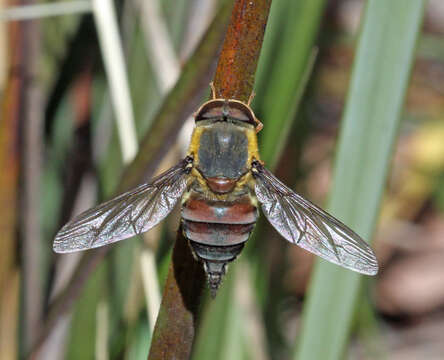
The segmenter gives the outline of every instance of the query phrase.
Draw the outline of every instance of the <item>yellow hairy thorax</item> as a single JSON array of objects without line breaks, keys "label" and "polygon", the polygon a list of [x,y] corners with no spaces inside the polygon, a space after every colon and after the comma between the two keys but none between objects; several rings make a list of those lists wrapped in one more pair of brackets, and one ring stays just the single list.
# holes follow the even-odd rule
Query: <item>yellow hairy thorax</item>
[{"label": "yellow hairy thorax", "polygon": [[[199,171],[198,171],[194,165],[190,175],[198,181],[201,188],[210,199],[219,200],[229,200],[232,196],[236,196],[237,193],[244,191],[246,186],[253,191],[254,185],[254,179],[251,172],[251,164],[253,160],[260,160],[258,148],[258,145],[256,132],[253,126],[242,126],[241,128],[247,138],[248,144],[248,169],[249,171],[238,180],[232,193],[224,194],[215,194],[209,189],[205,179]],[[200,138],[205,130],[205,128],[211,126],[212,125],[196,125],[193,131],[187,155],[193,157],[195,165],[199,164],[199,154]]]}]

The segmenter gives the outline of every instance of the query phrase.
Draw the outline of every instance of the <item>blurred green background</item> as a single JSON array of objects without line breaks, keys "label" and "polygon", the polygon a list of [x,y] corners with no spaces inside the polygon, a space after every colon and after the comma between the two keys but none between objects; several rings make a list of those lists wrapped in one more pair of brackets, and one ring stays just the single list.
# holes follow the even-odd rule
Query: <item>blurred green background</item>
[{"label": "blurred green background", "polygon": [[[441,0],[371,0],[273,0],[257,74],[253,110],[265,125],[259,137],[263,159],[288,186],[335,214],[373,244],[382,270],[375,278],[365,278],[324,263],[316,263],[312,255],[284,241],[262,218],[241,256],[231,266],[216,299],[210,300],[205,290],[193,359],[441,359],[444,352],[444,213],[444,6]],[[80,254],[54,255],[52,248],[53,235],[70,217],[113,195],[126,165],[134,157],[139,141],[159,141],[156,124],[165,98],[174,91],[177,80],[202,83],[202,94],[189,94],[190,105],[206,100],[208,79],[188,77],[183,71],[221,6],[231,3],[225,0],[160,0],[25,2],[4,0],[0,2],[0,205],[0,353],[2,359],[25,358],[38,343],[35,359],[146,359],[179,218],[178,211],[144,236],[115,244],[94,271],[85,271],[88,281],[83,291],[73,291],[73,308],[55,319],[48,317],[58,295],[62,294],[79,262]],[[170,167],[185,153],[192,126],[189,109],[161,141],[169,145],[149,165],[149,176]],[[35,7],[10,11],[26,5]],[[115,14],[106,11],[111,4]]]}]

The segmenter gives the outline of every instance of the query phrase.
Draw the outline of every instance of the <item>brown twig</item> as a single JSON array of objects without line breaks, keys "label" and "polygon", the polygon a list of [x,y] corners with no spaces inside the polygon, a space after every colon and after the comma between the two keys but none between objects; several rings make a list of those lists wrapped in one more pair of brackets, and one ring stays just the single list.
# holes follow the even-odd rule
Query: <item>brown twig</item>
[{"label": "brown twig", "polygon": [[[201,295],[205,282],[202,266],[194,259],[186,242],[179,230],[163,295],[161,307],[154,331],[150,352],[148,360],[169,359],[189,359],[196,332],[197,324],[196,318]],[[234,5],[231,18],[214,78],[214,85],[218,97],[235,99],[247,102],[252,92],[257,64],[262,43],[270,6],[272,0],[237,0]]]},{"label": "brown twig", "polygon": [[[196,50],[184,67],[181,75],[175,87],[168,96],[160,110],[150,131],[141,143],[138,154],[132,163],[126,169],[118,186],[117,194],[125,191],[135,186],[152,175],[178,133],[182,124],[193,110],[197,107],[211,78],[211,74],[215,64],[214,60],[222,42],[225,29],[229,19],[231,4],[227,3],[216,16]],[[38,338],[29,357],[35,358],[44,342],[64,313],[68,312],[80,294],[87,279],[96,266],[103,258],[110,247],[87,251],[83,256],[66,288],[62,290],[50,305],[48,314],[40,331]]]},{"label": "brown twig", "polygon": [[8,27],[4,25],[0,31],[7,28],[8,38],[8,52],[10,60],[10,72],[5,84],[0,102],[0,168],[5,170],[0,173],[0,202],[2,206],[0,221],[0,232],[2,236],[0,243],[0,251],[2,258],[0,265],[0,352],[4,358],[18,358],[18,335],[20,291],[20,283],[19,268],[17,262],[17,236],[16,232],[18,219],[18,197],[20,168],[19,135],[19,115],[23,106],[21,94],[23,86],[23,72],[18,71],[22,66],[23,59],[22,54],[22,39],[23,35],[21,27],[16,23],[11,23]]},{"label": "brown twig", "polygon": [[189,248],[187,241],[182,234],[182,230],[179,229],[173,251],[172,260],[169,266],[169,271],[163,294],[161,306],[154,330],[150,352],[148,359],[188,359],[191,352],[196,326],[196,317],[198,310],[199,300],[205,281],[205,275],[201,264],[194,259]]},{"label": "brown twig", "polygon": [[219,60],[214,79],[214,84],[216,91],[216,96],[221,98],[236,99],[245,102],[247,102],[252,92],[254,83],[254,79],[268,16],[271,0],[258,0],[254,1],[238,0],[235,4],[230,24],[228,28],[222,51],[220,55]]}]

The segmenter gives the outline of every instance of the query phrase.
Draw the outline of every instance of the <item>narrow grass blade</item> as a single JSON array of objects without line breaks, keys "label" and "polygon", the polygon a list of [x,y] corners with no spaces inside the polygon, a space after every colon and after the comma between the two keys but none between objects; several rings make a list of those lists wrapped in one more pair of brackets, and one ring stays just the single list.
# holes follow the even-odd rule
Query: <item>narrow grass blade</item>
[{"label": "narrow grass blade", "polygon": [[93,13],[95,19],[106,71],[107,73],[112,101],[116,115],[116,119],[119,129],[119,138],[121,143],[123,159],[125,163],[131,161],[134,157],[137,151],[137,139],[134,124],[134,118],[123,52],[118,29],[116,17],[113,5],[110,0],[93,0]]},{"label": "narrow grass blade", "polygon": [[168,91],[175,85],[180,73],[180,66],[179,61],[175,53],[173,45],[165,22],[161,14],[160,4],[158,0],[146,1],[138,1],[138,5],[141,15],[141,24],[145,37],[147,50],[149,50],[149,58],[152,63],[154,69],[157,76],[157,82],[162,94]]},{"label": "narrow grass blade", "polygon": [[[261,147],[261,156],[266,163],[275,163],[278,152],[276,148],[283,145],[282,136],[286,133],[295,115],[297,103],[303,92],[305,86],[307,72],[310,73],[312,58],[313,44],[318,31],[320,19],[324,8],[325,0],[304,0],[300,1],[291,1],[282,15],[283,19],[288,18],[292,20],[283,29],[281,48],[277,51],[273,48],[272,39],[275,28],[271,28],[270,41],[266,37],[264,57],[260,64],[265,66],[270,52],[276,57],[272,64],[271,74],[266,87],[266,92],[263,100],[262,115],[264,119],[264,130],[260,139]],[[265,82],[263,73],[259,78],[260,84]],[[283,11],[277,7],[278,16]],[[271,25],[278,26],[275,20]],[[280,5],[274,2],[273,6]]]},{"label": "narrow grass blade", "polygon": [[45,4],[35,4],[22,6],[10,7],[0,11],[0,21],[26,20],[31,19],[35,19],[52,16],[66,15],[87,12],[91,11],[91,1],[87,0],[75,0],[71,1],[56,2]]},{"label": "narrow grass blade", "polygon": [[130,360],[146,360],[146,354],[148,353],[150,344],[146,342],[147,334],[151,333],[149,326],[145,319],[141,319],[138,323],[136,328],[134,332],[127,350],[125,359]]},{"label": "narrow grass blade", "polygon": [[98,270],[89,279],[84,292],[77,303],[72,320],[71,333],[67,350],[66,359],[70,360],[79,359],[91,359],[95,358],[96,350],[97,321],[96,312],[100,299],[104,292],[104,284],[106,284],[106,268],[103,262]]},{"label": "narrow grass blade", "polygon": [[[417,0],[398,0],[386,1],[370,0],[367,5],[353,71],[348,98],[343,120],[334,176],[334,183],[328,208],[330,212],[350,226],[366,239],[370,239],[377,217],[381,197],[399,121],[422,18],[424,2]],[[342,357],[350,329],[352,316],[361,278],[356,274],[324,262],[319,262],[316,266],[307,300],[304,308],[303,327],[295,357],[300,360],[311,359],[338,359]]]},{"label": "narrow grass blade", "polygon": [[[22,178],[20,191],[21,205],[20,216],[22,220],[20,224],[21,243],[20,252],[23,270],[22,276],[23,292],[23,327],[25,348],[28,349],[38,336],[44,301],[44,293],[43,289],[46,270],[43,266],[43,255],[45,251],[45,245],[42,241],[39,212],[43,159],[43,131],[44,90],[41,82],[36,81],[34,84],[24,81],[20,96],[21,103],[20,108],[24,109],[18,115],[22,131],[21,150],[21,174]],[[39,24],[35,23],[26,23],[21,26],[23,33],[21,48],[23,59],[20,65],[23,69],[20,75],[26,78],[35,74],[39,67],[39,56],[43,41]]]},{"label": "narrow grass blade", "polygon": [[204,311],[205,315],[199,328],[199,334],[194,349],[192,358],[196,360],[202,360],[211,358],[215,360],[223,360],[224,351],[228,346],[227,342],[232,331],[233,321],[233,313],[238,310],[238,305],[234,303],[234,285],[236,268],[232,267],[226,276],[220,289],[215,299],[208,302]]},{"label": "narrow grass blade", "polygon": [[[315,42],[325,4],[325,0],[301,0],[297,2],[285,0],[272,2],[270,13],[270,18],[267,28],[258,68],[257,81],[257,96],[252,106],[264,124],[264,128],[259,135],[260,154],[262,159],[270,169],[274,169],[293,127],[298,120],[296,116],[316,59],[316,52]],[[263,273],[263,266],[268,240],[264,234],[264,219],[260,217],[253,236],[249,241],[245,251],[252,251],[249,262],[253,263],[254,277],[256,281],[258,300],[259,304],[270,306],[268,290],[271,272]],[[272,326],[268,323],[266,332],[274,332]],[[271,306],[269,311],[277,311],[275,307]]]}]

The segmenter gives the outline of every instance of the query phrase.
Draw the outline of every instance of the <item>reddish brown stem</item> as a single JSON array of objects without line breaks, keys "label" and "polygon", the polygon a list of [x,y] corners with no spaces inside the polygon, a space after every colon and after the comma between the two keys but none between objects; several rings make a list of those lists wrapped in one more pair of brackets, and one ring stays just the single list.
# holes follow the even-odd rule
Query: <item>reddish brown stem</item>
[{"label": "reddish brown stem", "polygon": [[[195,337],[197,325],[196,318],[202,291],[205,281],[202,265],[195,260],[186,241],[179,230],[175,245],[163,296],[161,307],[154,331],[150,352],[148,360],[169,359],[189,359]],[[271,0],[237,0],[234,5],[231,18],[214,78],[214,85],[217,97],[235,99],[247,102],[253,89],[254,79],[255,74],[269,11]]]},{"label": "reddish brown stem", "polygon": [[18,208],[19,178],[20,172],[19,131],[19,115],[23,106],[21,94],[23,87],[23,72],[18,70],[22,68],[22,48],[23,35],[22,30],[17,24],[11,23],[8,28],[8,51],[10,62],[10,70],[0,102],[0,166],[3,170],[0,174],[0,202],[2,206],[0,220],[0,232],[2,236],[0,243],[0,251],[2,258],[0,265],[0,341],[1,356],[5,358],[18,358],[18,325],[20,320],[19,311],[20,294],[19,275],[20,268],[17,263],[17,236]]},{"label": "reddish brown stem", "polygon": [[182,231],[179,229],[173,252],[172,260],[169,266],[169,272],[163,294],[161,306],[153,336],[151,349],[148,359],[188,359],[190,355],[196,330],[196,318],[198,310],[199,300],[205,281],[205,275],[201,264],[196,261],[192,255],[186,239],[182,235]]},{"label": "reddish brown stem", "polygon": [[216,97],[223,98],[236,99],[245,102],[247,102],[252,92],[254,83],[254,79],[267,21],[271,0],[237,0],[234,6],[231,20],[219,59],[214,80],[214,84],[216,91]]}]

